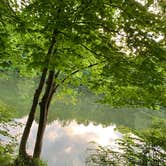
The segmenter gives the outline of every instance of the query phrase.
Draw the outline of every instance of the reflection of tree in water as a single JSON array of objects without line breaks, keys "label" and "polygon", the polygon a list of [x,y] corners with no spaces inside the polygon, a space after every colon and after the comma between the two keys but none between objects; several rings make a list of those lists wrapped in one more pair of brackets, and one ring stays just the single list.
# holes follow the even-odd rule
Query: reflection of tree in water
[{"label": "reflection of tree in water", "polygon": [[[165,111],[153,111],[146,109],[131,109],[133,108],[113,109],[108,105],[101,104],[94,102],[98,99],[86,89],[88,88],[80,87],[77,89],[79,93],[74,96],[72,95],[67,95],[59,97],[55,96],[52,103],[51,110],[49,113],[48,121],[49,123],[54,120],[59,120],[63,126],[68,125],[71,121],[76,120],[79,124],[83,123],[84,125],[88,125],[90,121],[96,124],[101,124],[107,126],[112,123],[114,124],[127,126],[133,128],[142,128],[148,126],[151,122],[152,116],[166,117]],[[18,118],[26,115],[27,109],[30,105],[32,98],[33,94],[33,90],[35,87],[35,80],[22,78],[18,78],[17,75],[12,76],[7,79],[0,79],[0,99],[10,106],[11,106],[16,110],[18,110]]]},{"label": "reflection of tree in water", "polygon": [[[90,121],[91,122],[92,122],[97,125],[97,124],[101,124],[105,126],[107,126],[111,124],[122,125],[132,128],[142,128],[146,127],[151,124],[151,119],[152,121],[153,116],[164,117],[166,117],[166,113],[165,115],[163,111],[154,111],[146,109],[136,109],[131,108],[115,109],[111,109],[109,105],[105,105],[101,104],[95,102],[96,98],[91,94],[85,94],[87,95],[82,95],[78,97],[77,104],[65,103],[62,102],[64,101],[56,101],[52,106],[49,115],[48,119],[49,123],[54,120],[60,120],[63,125],[67,125],[67,124],[72,121],[76,119],[77,123],[83,123],[84,125],[88,125]],[[70,96],[68,96],[69,100],[70,102]]]},{"label": "reflection of tree in water", "polygon": [[32,99],[33,94],[33,90],[35,87],[35,80],[26,78],[21,78],[16,74],[12,74],[12,77],[10,74],[8,77],[0,79],[0,99],[8,105],[12,107],[13,107],[13,109],[17,110],[17,114],[16,116],[20,117],[26,115]]}]

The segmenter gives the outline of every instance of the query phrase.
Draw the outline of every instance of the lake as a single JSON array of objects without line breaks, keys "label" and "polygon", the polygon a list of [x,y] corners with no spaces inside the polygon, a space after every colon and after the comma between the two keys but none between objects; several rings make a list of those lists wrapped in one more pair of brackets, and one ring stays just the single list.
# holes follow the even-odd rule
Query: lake
[{"label": "lake", "polygon": [[[88,156],[88,148],[96,146],[90,142],[95,142],[100,145],[105,146],[111,146],[111,148],[118,148],[115,142],[115,139],[122,138],[122,134],[116,129],[123,126],[135,129],[140,129],[148,127],[151,123],[154,117],[166,117],[166,114],[164,110],[154,111],[146,109],[133,109],[129,108],[113,109],[108,105],[96,103],[97,98],[84,87],[79,87],[72,93],[65,94],[65,92],[59,92],[53,99],[53,101],[49,111],[48,123],[44,137],[42,153],[42,159],[47,162],[49,166],[84,166],[86,157]],[[0,100],[8,105],[12,109],[15,111],[15,120],[24,124],[25,124],[27,116],[31,103],[37,80],[35,79],[31,79],[19,78],[13,75],[12,77],[0,79]],[[38,110],[36,119],[33,125],[28,144],[28,152],[32,154],[35,137],[38,124]],[[17,135],[23,131],[23,126],[19,126],[15,128],[10,128],[12,135]]]}]

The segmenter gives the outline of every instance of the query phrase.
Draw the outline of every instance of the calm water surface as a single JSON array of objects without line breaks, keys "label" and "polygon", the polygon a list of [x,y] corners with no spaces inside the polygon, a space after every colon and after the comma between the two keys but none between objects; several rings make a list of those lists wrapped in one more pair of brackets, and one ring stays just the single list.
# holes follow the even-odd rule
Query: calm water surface
[{"label": "calm water surface", "polygon": [[[56,120],[47,125],[46,131],[44,137],[42,153],[42,159],[43,159],[48,162],[48,166],[84,166],[86,157],[88,157],[88,152],[87,148],[94,147],[94,144],[90,143],[94,141],[100,145],[106,146],[108,145],[112,147],[113,148],[117,148],[117,145],[115,143],[115,139],[119,138],[123,135],[117,131],[115,131],[115,125],[104,127],[101,125],[95,125],[92,123],[90,123],[86,126],[82,124],[79,124],[75,121],[70,122],[67,126],[63,126],[60,122]],[[35,142],[36,133],[37,127],[38,126],[36,122],[33,125],[28,144],[28,151],[31,155],[32,154]],[[11,130],[11,133],[15,134],[19,132],[22,133],[22,128],[17,127],[19,128]],[[16,121],[18,121],[24,123],[25,123],[26,119],[26,117],[23,118]]]},{"label": "calm water surface", "polygon": [[[86,92],[74,98],[73,96],[65,95],[55,96],[53,100],[52,105],[49,112],[48,123],[44,137],[42,153],[42,159],[48,162],[49,166],[85,166],[85,159],[88,155],[87,147],[88,148],[95,146],[90,143],[95,142],[99,144],[104,146],[111,145],[112,148],[117,148],[117,145],[115,144],[115,140],[122,137],[122,134],[116,130],[115,130],[117,126],[126,126],[135,129],[139,129],[144,128],[149,126],[154,116],[161,117],[166,117],[165,111],[153,111],[145,109],[128,109],[112,110],[109,105],[104,105],[95,103],[96,98],[84,89],[82,88],[78,90],[81,91]],[[36,80],[19,79],[13,76],[7,79],[0,79],[0,100],[8,105],[13,109],[16,110],[16,120],[24,124],[26,121],[36,83],[35,84]],[[36,138],[38,116],[37,116],[32,128],[28,144],[28,151],[32,154],[34,144],[35,136]],[[18,126],[17,128],[11,130],[12,135],[16,135],[23,132],[23,127]]]}]

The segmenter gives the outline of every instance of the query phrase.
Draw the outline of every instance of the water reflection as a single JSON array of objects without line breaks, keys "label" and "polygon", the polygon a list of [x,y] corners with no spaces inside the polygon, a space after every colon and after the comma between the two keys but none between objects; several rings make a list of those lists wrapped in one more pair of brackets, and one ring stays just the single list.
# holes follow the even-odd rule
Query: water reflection
[{"label": "water reflection", "polygon": [[[166,110],[154,111],[146,109],[124,109],[111,110],[110,106],[96,103],[96,97],[84,89],[82,89],[83,94],[78,93],[77,100],[75,104],[73,104],[70,102],[73,96],[68,96],[68,95],[59,97],[56,95],[53,100],[49,113],[48,122],[50,123],[47,127],[46,132],[44,138],[44,145],[43,149],[42,158],[48,161],[49,166],[80,166],[85,165],[84,162],[86,153],[86,149],[90,141],[95,141],[101,145],[111,145],[115,146],[114,139],[121,137],[121,134],[114,130],[116,125],[109,125],[112,124],[116,124],[118,127],[122,125],[135,129],[139,129],[147,127],[150,125],[153,118],[153,116],[162,117],[162,118],[166,117]],[[8,79],[0,79],[0,100],[10,106],[12,110],[17,110],[14,118],[19,118],[24,116],[28,114],[30,106],[32,102],[32,98],[36,83],[34,82],[38,80],[29,80],[22,78],[18,78],[14,76]],[[31,154],[36,136],[37,124],[38,123],[34,122],[28,145],[28,149]],[[20,126],[15,129],[10,130],[13,136],[19,133],[18,132],[22,133],[23,128],[25,128]],[[25,123],[27,117],[25,117],[18,120]]]},{"label": "water reflection", "polygon": [[[97,125],[101,124],[104,126],[108,126],[111,124],[115,124],[120,127],[121,125],[129,127],[133,129],[140,129],[145,128],[151,125],[152,120],[154,116],[159,117],[166,118],[166,111],[164,110],[154,111],[146,109],[139,108],[135,109],[131,109],[127,108],[113,110],[109,105],[100,104],[95,102],[96,100],[96,96],[88,92],[86,88],[79,88],[79,92],[77,88],[74,89],[78,92],[76,99],[76,103],[74,104],[71,102],[73,97],[72,95],[59,95],[59,93],[55,95],[51,104],[50,110],[48,116],[48,122],[51,123],[55,120],[58,120],[62,122],[65,127],[67,125],[74,120],[78,122],[76,123],[87,125],[92,122]],[[33,95],[37,81],[36,79],[31,79],[19,78],[16,76],[12,76],[7,79],[0,78],[0,101],[4,102],[7,105],[11,107],[11,109],[17,110],[15,116],[16,118],[20,118],[27,115],[29,111],[32,101]]]},{"label": "water reflection", "polygon": [[[111,145],[116,148],[115,139],[122,137],[122,134],[117,131],[115,131],[115,125],[104,127],[101,125],[95,125],[92,123],[88,123],[90,124],[86,126],[82,124],[78,124],[76,121],[72,121],[71,123],[66,126],[62,126],[60,122],[56,120],[51,123],[47,126],[44,138],[42,153],[42,158],[46,161],[47,161],[49,166],[84,166],[85,164],[85,160],[87,153],[87,148],[89,147],[89,143],[93,141],[94,141],[99,144],[104,146],[109,145]],[[32,154],[33,147],[35,138],[36,136],[37,124],[38,123],[34,122],[30,136],[28,144],[28,152]],[[25,123],[26,118],[25,117],[21,119],[18,121],[21,122]]]}]

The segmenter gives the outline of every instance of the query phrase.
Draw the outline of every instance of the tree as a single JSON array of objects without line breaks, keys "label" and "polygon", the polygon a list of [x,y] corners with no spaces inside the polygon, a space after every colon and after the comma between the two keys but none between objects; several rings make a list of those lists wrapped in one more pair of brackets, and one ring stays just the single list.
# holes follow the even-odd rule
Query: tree
[{"label": "tree", "polygon": [[[165,57],[166,53],[165,46],[165,6],[165,2],[160,2],[154,5],[155,1],[149,1],[143,5],[134,0],[128,0],[126,1],[118,0],[114,2],[107,0],[75,0],[71,1],[67,0],[33,0],[16,2],[11,0],[9,1],[7,11],[12,11],[13,17],[11,25],[7,20],[5,27],[13,27],[8,29],[11,47],[8,51],[11,66],[15,66],[21,73],[23,67],[28,72],[36,71],[37,73],[41,73],[39,84],[35,92],[30,112],[23,134],[20,145],[19,154],[27,158],[26,147],[27,141],[34,117],[37,106],[40,105],[40,116],[37,137],[34,151],[33,158],[39,158],[41,152],[43,135],[46,126],[48,110],[54,93],[65,85],[72,84],[77,85],[81,83],[98,93],[103,97],[100,101],[110,103],[114,106],[128,105],[137,106],[144,106],[156,108],[160,106],[165,106]],[[155,12],[149,11],[154,8]],[[5,18],[5,14],[0,17]],[[2,59],[6,62],[6,58]]]}]

